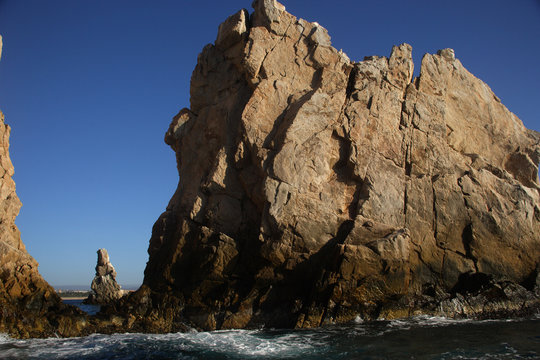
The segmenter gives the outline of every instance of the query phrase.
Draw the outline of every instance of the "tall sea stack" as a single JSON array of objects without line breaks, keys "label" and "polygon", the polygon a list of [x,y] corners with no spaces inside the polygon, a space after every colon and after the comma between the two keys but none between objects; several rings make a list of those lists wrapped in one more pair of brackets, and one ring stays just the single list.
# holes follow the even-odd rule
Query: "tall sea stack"
[{"label": "tall sea stack", "polygon": [[538,268],[540,260],[540,209],[538,173],[540,134],[527,128],[501,102],[487,85],[466,70],[450,48],[423,57],[419,77],[413,78],[412,47],[406,44],[393,47],[389,58],[373,56],[356,63],[332,47],[328,33],[322,26],[293,17],[275,0],[255,0],[253,15],[242,9],[220,25],[215,43],[204,47],[191,78],[191,106],[176,114],[164,138],[176,153],[180,182],[167,208],[154,225],[143,286],[123,304],[138,318],[155,331],[175,331],[183,322],[206,330],[262,326],[283,327],[309,327],[361,319],[392,318],[423,314],[475,317],[510,316],[538,309]]},{"label": "tall sea stack", "polygon": [[124,295],[124,292],[116,281],[116,270],[110,261],[108,253],[106,249],[102,248],[97,250],[97,263],[95,269],[95,276],[91,284],[92,292],[84,302],[88,304],[107,304],[116,301]]}]

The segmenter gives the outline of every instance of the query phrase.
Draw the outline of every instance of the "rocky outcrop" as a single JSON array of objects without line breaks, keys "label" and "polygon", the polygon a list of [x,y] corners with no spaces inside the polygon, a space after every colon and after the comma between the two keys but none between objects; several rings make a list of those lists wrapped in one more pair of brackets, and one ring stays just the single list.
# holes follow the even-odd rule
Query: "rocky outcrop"
[{"label": "rocky outcrop", "polygon": [[114,267],[110,261],[107,250],[102,248],[97,251],[97,264],[95,268],[96,274],[91,284],[91,288],[93,291],[85,301],[86,303],[93,304],[107,304],[117,300],[123,296],[124,292],[116,281],[116,272]]},{"label": "rocky outcrop", "polygon": [[[4,116],[0,111],[0,333],[7,333],[19,337],[39,337],[57,334],[69,336],[76,334],[85,324],[84,316],[76,309],[63,305],[53,288],[42,278],[38,271],[38,264],[35,259],[30,256],[21,240],[20,233],[15,223],[15,219],[22,205],[15,191],[15,184],[12,178],[14,171],[9,154],[9,145],[10,127],[4,123]],[[2,48],[2,40],[0,36],[0,56]]]},{"label": "rocky outcrop", "polygon": [[183,321],[203,330],[262,326],[308,327],[357,319],[392,318],[424,313],[452,316],[496,316],[523,313],[537,308],[538,268],[540,261],[540,208],[538,174],[540,134],[524,127],[483,82],[468,72],[449,48],[423,57],[419,77],[413,79],[412,48],[406,44],[393,47],[389,58],[374,56],[355,63],[332,47],[327,31],[320,25],[295,18],[274,0],[255,0],[253,15],[242,9],[220,25],[216,41],[203,49],[191,79],[191,107],[176,114],[164,139],[176,153],[180,181],[167,209],[154,225],[143,287],[121,305],[150,327],[164,332],[177,329]]}]

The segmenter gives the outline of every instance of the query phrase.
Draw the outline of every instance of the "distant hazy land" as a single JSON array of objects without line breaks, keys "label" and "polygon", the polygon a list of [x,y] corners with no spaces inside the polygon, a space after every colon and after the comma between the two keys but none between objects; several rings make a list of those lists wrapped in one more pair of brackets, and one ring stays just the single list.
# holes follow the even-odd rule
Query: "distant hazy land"
[{"label": "distant hazy land", "polygon": [[[91,290],[89,285],[61,285],[54,287],[58,295],[63,299],[86,299],[92,291]],[[125,286],[121,286],[123,290],[134,291],[138,289],[140,285],[129,285]]]}]

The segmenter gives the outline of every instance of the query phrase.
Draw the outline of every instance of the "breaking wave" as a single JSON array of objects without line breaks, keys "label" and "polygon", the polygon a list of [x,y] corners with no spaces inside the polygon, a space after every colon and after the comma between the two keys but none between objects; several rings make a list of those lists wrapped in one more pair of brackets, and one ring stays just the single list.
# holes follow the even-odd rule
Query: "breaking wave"
[{"label": "breaking wave", "polygon": [[70,359],[74,358],[97,359],[137,359],[141,358],[164,359],[212,359],[237,357],[238,358],[293,358],[301,354],[313,353],[319,344],[310,335],[305,336],[299,332],[268,332],[243,330],[179,333],[159,335],[151,334],[125,334],[105,335],[97,334],[86,337],[63,339],[56,338],[25,340],[17,340],[11,339],[5,335],[0,335],[0,358],[25,359]]},{"label": "breaking wave", "polygon": [[0,333],[0,359],[216,359],[394,359],[529,359],[540,358],[540,319],[488,321],[454,320],[439,317],[419,316],[412,319],[368,322],[306,330],[240,330],[162,334],[123,334],[107,335],[97,334],[86,337],[63,339],[59,338],[16,340]]}]

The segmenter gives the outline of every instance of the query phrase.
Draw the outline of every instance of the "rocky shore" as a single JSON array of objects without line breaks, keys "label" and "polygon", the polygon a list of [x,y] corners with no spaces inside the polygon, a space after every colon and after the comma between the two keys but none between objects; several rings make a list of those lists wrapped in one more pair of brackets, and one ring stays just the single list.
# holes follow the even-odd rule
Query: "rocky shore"
[{"label": "rocky shore", "polygon": [[450,48],[423,57],[418,78],[413,78],[412,46],[405,44],[393,47],[389,57],[372,56],[356,63],[333,47],[325,27],[292,16],[275,0],[255,0],[253,14],[243,9],[220,25],[215,43],[204,47],[191,78],[191,105],[175,116],[164,138],[176,154],[180,182],[167,208],[154,225],[148,250],[149,256],[142,288],[126,296],[109,302],[98,315],[91,317],[64,305],[37,271],[37,264],[25,250],[13,221],[21,205],[16,196],[8,150],[9,127],[2,123],[0,243],[0,330],[19,337],[84,335],[94,332],[171,332],[195,328],[205,330],[266,327],[305,328],[360,320],[389,319],[425,314],[459,318],[487,318],[526,316],[540,312],[540,186],[537,175],[540,158],[540,134],[527,128],[501,102],[487,85],[467,71]]}]

